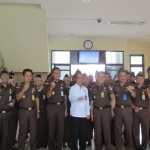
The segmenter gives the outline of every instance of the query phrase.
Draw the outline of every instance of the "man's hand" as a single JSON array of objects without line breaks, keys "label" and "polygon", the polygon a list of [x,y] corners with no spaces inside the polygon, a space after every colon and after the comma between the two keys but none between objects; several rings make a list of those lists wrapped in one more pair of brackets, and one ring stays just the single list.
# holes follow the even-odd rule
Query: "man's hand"
[{"label": "man's hand", "polygon": [[29,88],[30,84],[25,84],[23,88],[23,92],[24,92]]},{"label": "man's hand", "polygon": [[87,117],[88,121],[90,119],[90,115],[88,115]]},{"label": "man's hand", "polygon": [[147,89],[147,94],[150,99],[150,89],[148,87]]},{"label": "man's hand", "polygon": [[94,117],[92,112],[91,114],[91,121],[93,122]]},{"label": "man's hand", "polygon": [[39,112],[37,112],[37,118],[41,117],[40,116]]},{"label": "man's hand", "polygon": [[111,115],[114,120],[115,114],[113,110],[112,109],[111,114]]},{"label": "man's hand", "polygon": [[135,114],[136,112],[137,114],[140,110],[140,108],[136,107],[134,107]]},{"label": "man's hand", "polygon": [[66,109],[65,111],[65,117],[69,116],[68,115],[68,113]]},{"label": "man's hand", "polygon": [[55,82],[51,82],[50,86],[52,89],[56,86]]},{"label": "man's hand", "polygon": [[83,98],[82,96],[77,99],[82,101],[83,99],[84,101],[84,96]]},{"label": "man's hand", "polygon": [[129,85],[128,88],[128,90],[131,94],[133,91],[133,86]]},{"label": "man's hand", "polygon": [[9,103],[8,106],[13,107],[14,107],[14,104],[13,103]]}]

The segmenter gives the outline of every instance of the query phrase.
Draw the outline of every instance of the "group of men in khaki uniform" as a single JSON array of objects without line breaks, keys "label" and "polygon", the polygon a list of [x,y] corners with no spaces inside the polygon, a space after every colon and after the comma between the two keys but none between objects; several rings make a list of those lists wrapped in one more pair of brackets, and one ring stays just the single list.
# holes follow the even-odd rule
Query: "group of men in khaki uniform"
[{"label": "group of men in khaki uniform", "polygon": [[[91,112],[90,119],[94,122],[95,148],[97,150],[102,150],[103,140],[104,138],[105,150],[111,150],[111,133],[114,138],[117,150],[122,150],[123,145],[125,145],[126,150],[133,150],[134,148],[137,150],[146,150],[148,144],[149,136],[149,110],[150,88],[149,90],[150,82],[150,66],[147,71],[149,77],[145,80],[143,73],[139,72],[136,76],[136,81],[133,81],[127,76],[131,75],[126,71],[122,69],[118,71],[118,80],[112,82],[108,73],[102,72],[97,72],[96,77],[96,81],[91,83],[87,87],[89,92],[90,108]],[[3,82],[0,85],[0,150],[8,150],[9,146],[10,124],[12,113],[12,109],[15,105],[15,103],[18,103],[18,115],[19,125],[18,150],[24,150],[24,145],[28,129],[30,133],[30,149],[35,150],[37,147],[37,141],[36,141],[38,129],[37,128],[37,118],[40,118],[40,103],[39,94],[40,90],[32,81],[33,72],[29,69],[25,69],[23,72],[23,82],[16,85],[15,87],[8,83],[9,78],[9,74],[7,70],[2,70],[0,75]],[[60,79],[60,73],[61,73],[59,68],[52,68],[52,80],[49,82],[45,82],[44,91],[42,94],[43,99],[46,98],[46,111],[48,134],[47,146],[48,146],[50,150],[61,150],[63,141],[64,133],[64,128],[65,118],[68,114],[68,110],[67,104],[69,99],[66,91],[65,82]],[[139,128],[141,124],[142,141],[140,144],[139,133]],[[114,123],[114,132],[111,131],[111,122],[112,118]],[[77,81],[73,81],[74,83]]]}]

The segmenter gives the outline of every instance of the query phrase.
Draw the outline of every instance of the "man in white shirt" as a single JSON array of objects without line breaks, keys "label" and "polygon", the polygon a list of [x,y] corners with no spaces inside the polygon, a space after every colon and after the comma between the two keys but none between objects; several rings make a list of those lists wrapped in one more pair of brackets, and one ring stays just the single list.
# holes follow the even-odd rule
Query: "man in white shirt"
[{"label": "man in white shirt", "polygon": [[86,119],[89,119],[90,117],[90,107],[89,102],[88,89],[84,86],[82,85],[83,81],[83,76],[80,72],[79,74],[78,72],[76,80],[76,84],[70,88],[69,95],[69,99],[71,103],[70,115],[71,115],[71,150],[78,150],[77,143],[79,138],[79,150],[85,150],[86,148]]}]

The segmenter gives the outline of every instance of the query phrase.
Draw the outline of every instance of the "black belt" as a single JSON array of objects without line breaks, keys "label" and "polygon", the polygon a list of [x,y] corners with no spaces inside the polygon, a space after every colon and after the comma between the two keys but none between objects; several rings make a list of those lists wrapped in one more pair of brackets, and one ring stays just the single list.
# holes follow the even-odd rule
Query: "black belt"
[{"label": "black belt", "polygon": [[127,106],[116,104],[116,107],[125,108],[132,106],[130,105],[125,105]]},{"label": "black belt", "polygon": [[62,102],[48,102],[48,104],[59,105],[64,103],[64,101],[60,101]]},{"label": "black belt", "polygon": [[19,107],[21,109],[28,110],[32,110],[37,106],[35,106],[27,108]]},{"label": "black belt", "polygon": [[10,110],[6,110],[0,111],[1,114],[4,114],[10,111],[11,109]]},{"label": "black belt", "polygon": [[110,107],[110,105],[106,105],[108,106],[100,107],[94,106],[94,108],[101,110],[105,109]]}]

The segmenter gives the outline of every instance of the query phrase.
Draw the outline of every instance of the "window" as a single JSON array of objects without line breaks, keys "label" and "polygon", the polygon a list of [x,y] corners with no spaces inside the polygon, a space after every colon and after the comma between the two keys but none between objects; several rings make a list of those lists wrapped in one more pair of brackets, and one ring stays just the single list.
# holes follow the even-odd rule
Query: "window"
[{"label": "window", "polygon": [[[52,68],[56,67],[60,68],[61,72],[61,77],[59,78],[63,79],[65,74],[72,75],[74,74],[77,69],[80,69],[83,73],[87,73],[88,75],[93,74],[91,75],[95,76],[95,72],[96,70],[101,71],[105,71],[109,72],[112,77],[113,78],[116,73],[117,75],[117,73],[120,68],[124,68],[124,52],[122,51],[111,51],[99,50],[101,51],[96,50],[94,51],[99,53],[99,59],[97,64],[91,63],[93,62],[87,64],[86,62],[82,63],[83,64],[79,63],[79,54],[80,50],[52,50],[51,53],[51,66]],[[88,58],[91,56],[85,56]],[[94,52],[93,49],[92,52]],[[88,52],[90,52],[89,50]]]},{"label": "window", "polygon": [[112,79],[113,79],[116,74],[117,74],[119,69],[121,68],[124,69],[124,53],[121,51],[118,51],[114,52],[106,52],[106,72],[107,72],[111,75]]},{"label": "window", "polygon": [[70,64],[70,51],[52,51],[52,64]]},{"label": "window", "polygon": [[141,71],[142,73],[144,70],[144,55],[132,55],[134,54],[130,55],[130,71],[135,73],[135,75]]},{"label": "window", "polygon": [[112,79],[113,79],[115,75],[117,75],[119,69],[124,67],[122,66],[124,65],[107,65],[106,68],[106,72],[107,72],[111,75]]},{"label": "window", "polygon": [[66,74],[70,75],[70,51],[52,51],[52,60],[51,58],[52,64],[52,70],[54,67],[58,67],[59,68],[61,72],[61,76],[60,79],[63,80],[63,79]]},{"label": "window", "polygon": [[106,64],[123,64],[123,52],[106,52]]}]

